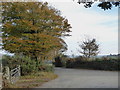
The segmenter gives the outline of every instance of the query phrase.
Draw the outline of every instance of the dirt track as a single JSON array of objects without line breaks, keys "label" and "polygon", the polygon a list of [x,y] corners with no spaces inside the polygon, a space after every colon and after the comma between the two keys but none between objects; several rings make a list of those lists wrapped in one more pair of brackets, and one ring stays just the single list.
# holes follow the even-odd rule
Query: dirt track
[{"label": "dirt track", "polygon": [[56,79],[46,83],[39,87],[40,88],[118,88],[118,72],[112,71],[104,71],[94,70],[78,69],[69,69],[59,68],[55,68],[55,73],[58,74],[59,77]]}]

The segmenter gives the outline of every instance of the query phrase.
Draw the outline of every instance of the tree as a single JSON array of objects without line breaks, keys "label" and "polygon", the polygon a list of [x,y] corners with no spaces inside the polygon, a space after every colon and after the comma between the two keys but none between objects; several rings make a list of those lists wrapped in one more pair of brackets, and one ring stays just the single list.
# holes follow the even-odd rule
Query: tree
[{"label": "tree", "polygon": [[[101,1],[98,5],[98,7],[102,8],[100,9],[108,10],[112,8],[113,6],[118,7],[119,7],[120,3],[120,1],[118,0],[114,0],[110,2],[109,0],[106,1],[102,0]],[[80,4],[84,4],[85,9],[86,8],[88,8],[92,7],[92,6],[95,2],[95,1],[98,1],[96,0],[93,2],[93,1],[86,2],[86,0],[78,0],[79,5]]]},{"label": "tree", "polygon": [[96,39],[88,39],[84,41],[83,40],[82,44],[79,45],[79,47],[83,50],[79,51],[82,55],[83,53],[83,55],[85,58],[89,58],[93,56],[96,56],[99,52],[99,44],[97,44]]},{"label": "tree", "polygon": [[2,33],[3,45],[3,49],[11,53],[20,54],[22,54],[28,56],[37,60],[37,61],[41,61],[42,57],[41,56],[45,55],[52,50],[57,48],[58,51],[65,47],[66,46],[62,44],[67,44],[60,38],[63,36],[69,35],[70,30],[69,30],[71,27],[69,23],[68,25],[68,20],[61,16],[60,11],[56,9],[53,7],[49,6],[47,2],[44,3],[40,2],[6,2],[2,3],[3,8],[2,19],[3,24],[2,25],[2,29],[3,35]]}]

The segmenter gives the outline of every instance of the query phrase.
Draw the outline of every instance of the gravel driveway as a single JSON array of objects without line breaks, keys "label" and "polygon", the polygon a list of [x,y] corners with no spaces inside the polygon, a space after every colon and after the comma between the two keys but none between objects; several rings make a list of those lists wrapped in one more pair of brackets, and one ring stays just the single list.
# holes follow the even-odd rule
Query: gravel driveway
[{"label": "gravel driveway", "polygon": [[104,71],[94,70],[78,69],[73,69],[59,68],[55,68],[55,72],[58,76],[58,78],[49,82],[46,83],[39,87],[37,88],[118,88],[118,72],[114,71]]}]

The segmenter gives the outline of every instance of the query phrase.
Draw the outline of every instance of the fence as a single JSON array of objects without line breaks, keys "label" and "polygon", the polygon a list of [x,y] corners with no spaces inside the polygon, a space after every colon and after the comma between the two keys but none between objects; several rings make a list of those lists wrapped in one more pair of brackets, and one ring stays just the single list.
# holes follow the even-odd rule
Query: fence
[{"label": "fence", "polygon": [[13,84],[14,83],[18,80],[19,80],[19,78],[21,75],[20,68],[20,64],[19,66],[11,70],[10,71],[9,67],[5,67],[5,72],[4,76],[7,81]]},{"label": "fence", "polygon": [[13,83],[17,81],[21,75],[20,72],[20,66],[18,66],[18,67],[12,70],[11,69],[10,76],[11,83]]}]

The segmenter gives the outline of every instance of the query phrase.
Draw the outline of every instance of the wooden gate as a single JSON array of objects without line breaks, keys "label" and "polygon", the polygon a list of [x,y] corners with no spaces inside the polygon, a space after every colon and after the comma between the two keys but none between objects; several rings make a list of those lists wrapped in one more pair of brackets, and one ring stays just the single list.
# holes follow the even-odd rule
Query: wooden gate
[{"label": "wooden gate", "polygon": [[8,82],[13,84],[14,83],[18,80],[19,80],[19,78],[21,75],[20,69],[20,65],[15,68],[11,70],[10,71],[9,67],[5,67],[5,72],[4,77]]},{"label": "wooden gate", "polygon": [[19,78],[21,76],[20,71],[20,64],[18,67],[11,70],[10,73],[10,81],[11,83],[15,83]]}]

